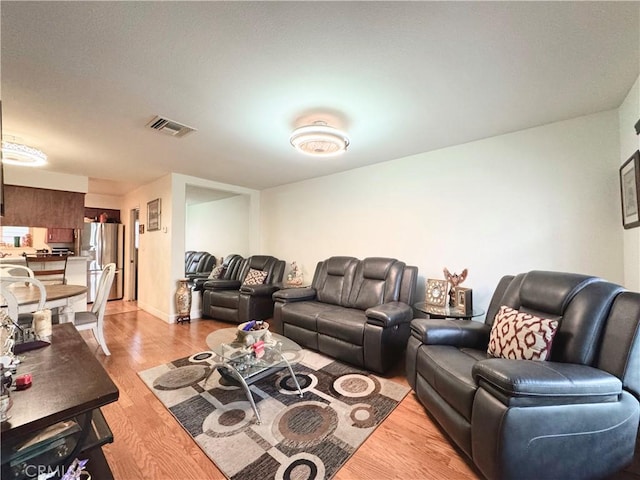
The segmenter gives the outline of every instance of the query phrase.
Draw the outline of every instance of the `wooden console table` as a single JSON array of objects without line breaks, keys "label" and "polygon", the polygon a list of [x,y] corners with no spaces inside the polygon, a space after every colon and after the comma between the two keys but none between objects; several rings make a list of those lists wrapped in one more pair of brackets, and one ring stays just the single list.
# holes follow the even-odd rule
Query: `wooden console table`
[{"label": "wooden console table", "polygon": [[112,441],[112,435],[100,411],[101,406],[117,401],[120,392],[73,325],[66,323],[52,326],[52,345],[19,355],[23,362],[18,365],[17,375],[32,373],[32,387],[22,391],[11,391],[13,406],[9,411],[10,419],[1,424],[2,446],[2,478],[9,470],[11,459],[15,458],[14,447],[45,428],[63,421],[73,419],[82,427],[76,445],[63,462],[64,469],[76,458],[91,458],[86,468],[92,475],[93,480],[112,477],[110,471],[92,472],[100,463],[100,468],[108,467],[99,446]]}]

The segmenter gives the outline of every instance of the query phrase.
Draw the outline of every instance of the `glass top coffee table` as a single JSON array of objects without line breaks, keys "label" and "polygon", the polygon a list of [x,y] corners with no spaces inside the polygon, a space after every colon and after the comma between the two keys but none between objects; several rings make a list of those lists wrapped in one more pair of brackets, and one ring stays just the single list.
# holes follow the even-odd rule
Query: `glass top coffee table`
[{"label": "glass top coffee table", "polygon": [[458,318],[470,320],[474,317],[480,316],[484,314],[484,310],[474,308],[469,312],[462,312],[454,308],[448,306],[440,307],[426,304],[423,302],[418,302],[413,305],[413,308],[419,311],[427,314],[432,318],[436,319],[449,318]]},{"label": "glass top coffee table", "polygon": [[242,342],[238,336],[238,328],[227,328],[214,331],[206,337],[206,343],[215,356],[211,369],[204,381],[205,385],[212,373],[217,370],[223,378],[242,387],[248,400],[251,405],[256,416],[257,423],[261,424],[261,420],[249,386],[258,380],[270,375],[283,368],[287,367],[297,388],[300,398],[303,394],[291,365],[297,363],[302,357],[302,349],[298,344],[283,336],[270,332],[263,337],[264,345],[264,350],[261,356],[255,353],[253,347]]}]

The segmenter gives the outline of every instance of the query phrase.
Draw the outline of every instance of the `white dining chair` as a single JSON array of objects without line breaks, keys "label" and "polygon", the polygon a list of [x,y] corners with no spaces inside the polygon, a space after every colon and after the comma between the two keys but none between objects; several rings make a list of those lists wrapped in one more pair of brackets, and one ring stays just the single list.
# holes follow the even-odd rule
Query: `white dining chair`
[{"label": "white dining chair", "polygon": [[27,277],[34,278],[34,271],[25,265],[15,264],[0,264],[0,276],[5,277],[11,276],[12,277]]},{"label": "white dining chair", "polygon": [[29,283],[35,286],[39,291],[39,297],[38,304],[34,311],[43,309],[46,301],[46,291],[44,285],[37,278],[32,277],[7,276],[3,275],[0,279],[1,296],[6,300],[0,304],[6,305],[8,315],[12,320],[17,321],[19,309],[18,302],[16,298],[9,287],[11,284],[18,283]]},{"label": "white dining chair", "polygon": [[90,311],[82,312],[76,312],[74,318],[74,324],[79,331],[86,330],[92,330],[94,336],[101,347],[105,355],[109,356],[110,352],[106,344],[103,331],[104,315],[109,294],[114,279],[116,267],[115,263],[110,263],[105,266],[101,274],[98,286],[95,300]]}]

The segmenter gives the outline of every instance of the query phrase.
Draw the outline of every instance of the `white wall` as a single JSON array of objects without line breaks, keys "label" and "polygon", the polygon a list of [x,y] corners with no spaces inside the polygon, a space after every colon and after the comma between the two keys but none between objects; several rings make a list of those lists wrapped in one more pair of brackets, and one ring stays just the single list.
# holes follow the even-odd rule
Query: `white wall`
[{"label": "white wall", "polygon": [[[175,289],[175,284],[172,272],[172,237],[170,233],[172,229],[172,179],[170,174],[127,194],[124,198],[121,219],[125,225],[125,230],[127,237],[125,244],[125,268],[130,265],[129,260],[131,256],[129,238],[131,228],[129,211],[134,208],[140,208],[140,222],[145,225],[145,233],[140,236],[138,255],[138,306],[144,310],[168,322],[172,320],[171,313],[174,309],[173,300],[173,293]],[[147,231],[147,203],[157,198],[161,198],[161,231]],[[130,292],[130,277],[128,272],[125,272],[125,292]]]},{"label": "white wall", "polygon": [[214,201],[188,206],[186,210],[185,243],[186,250],[207,251],[219,259],[231,253],[236,253],[247,257],[250,253],[249,241],[250,217],[250,198],[246,195],[236,195],[236,196]]},{"label": "white wall", "polygon": [[5,184],[47,189],[86,193],[88,190],[88,177],[76,175],[51,172],[33,167],[24,167],[6,164],[3,171]]},{"label": "white wall", "polygon": [[[640,119],[640,77],[639,77],[625,99],[619,110],[620,163],[624,163],[636,150],[640,149],[640,136],[636,135],[634,127],[635,123]],[[623,236],[624,252],[624,285],[628,288],[635,291],[640,291],[640,226],[632,229],[624,230]],[[619,211],[618,215],[621,231],[622,227],[621,214]],[[620,199],[620,194],[618,191],[618,199]]]},{"label": "white wall", "polygon": [[474,305],[485,309],[500,276],[535,269],[545,269],[598,275],[615,282],[623,282],[622,235],[620,222],[617,169],[619,162],[618,120],[616,110],[592,115],[357,169],[262,191],[261,212],[262,250],[290,262],[297,261],[307,279],[311,279],[317,261],[336,255],[394,257],[419,267],[420,280],[417,301],[424,299],[424,278],[443,278],[443,266],[456,273],[467,267],[470,275],[464,285],[474,289]]},{"label": "white wall", "polygon": [[[108,209],[122,210],[123,197],[119,196],[100,194],[87,193],[85,196],[85,207],[101,208]],[[125,212],[121,212],[121,218]]]}]

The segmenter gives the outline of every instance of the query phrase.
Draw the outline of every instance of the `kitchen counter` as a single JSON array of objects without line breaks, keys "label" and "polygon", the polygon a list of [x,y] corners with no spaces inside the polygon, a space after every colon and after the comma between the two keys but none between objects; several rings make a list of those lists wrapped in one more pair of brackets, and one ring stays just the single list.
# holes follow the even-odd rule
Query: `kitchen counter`
[{"label": "kitchen counter", "polygon": [[[26,261],[21,251],[20,254],[4,257],[0,258],[0,264],[11,264],[26,265]],[[68,264],[78,262],[87,262],[90,257],[84,256],[80,256],[70,255],[67,260]]]}]

